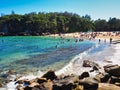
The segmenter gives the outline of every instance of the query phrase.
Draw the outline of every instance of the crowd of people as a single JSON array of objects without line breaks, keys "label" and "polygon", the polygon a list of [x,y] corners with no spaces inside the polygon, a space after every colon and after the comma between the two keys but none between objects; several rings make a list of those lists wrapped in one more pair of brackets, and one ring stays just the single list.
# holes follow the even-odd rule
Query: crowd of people
[{"label": "crowd of people", "polygon": [[62,34],[57,34],[51,35],[55,37],[58,36],[65,38],[65,37],[70,38],[75,38],[75,42],[82,41],[85,39],[90,40],[92,40],[97,39],[99,44],[101,42],[103,41],[104,43],[109,42],[111,45],[112,43],[112,41],[115,40],[120,40],[120,32],[78,32],[74,33],[70,33]]}]

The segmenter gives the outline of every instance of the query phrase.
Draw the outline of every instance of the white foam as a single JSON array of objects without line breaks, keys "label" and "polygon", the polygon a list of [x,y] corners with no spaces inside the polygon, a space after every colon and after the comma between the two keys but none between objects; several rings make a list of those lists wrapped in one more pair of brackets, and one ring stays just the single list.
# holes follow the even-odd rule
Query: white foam
[{"label": "white foam", "polygon": [[16,85],[15,82],[11,82],[7,84],[7,90],[16,90],[17,83]]},{"label": "white foam", "polygon": [[[74,74],[79,75],[81,75],[79,74],[83,71],[81,70],[89,70],[87,68],[85,69],[81,69],[82,67],[82,63],[83,57],[85,57],[89,51],[89,50],[93,49],[92,48],[88,50],[83,52],[84,53],[81,53],[73,58],[70,63],[61,69],[62,70],[56,71],[56,75],[62,75],[60,74],[67,75]],[[79,71],[79,72],[78,73],[78,71]]]},{"label": "white foam", "polygon": [[[29,75],[26,75],[17,80],[23,80],[23,79],[31,80],[37,78],[37,77],[41,77],[44,73],[40,71],[38,71],[37,75],[29,74]],[[7,86],[5,90],[7,89],[7,90],[16,90],[16,87],[18,84],[15,84],[15,81],[13,81],[7,84]],[[1,87],[0,90],[2,90]],[[4,90],[4,89],[3,90]]]},{"label": "white foam", "polygon": [[117,44],[115,48],[116,52],[114,54],[111,58],[111,61],[114,63],[112,64],[116,64],[120,65],[120,44]]}]

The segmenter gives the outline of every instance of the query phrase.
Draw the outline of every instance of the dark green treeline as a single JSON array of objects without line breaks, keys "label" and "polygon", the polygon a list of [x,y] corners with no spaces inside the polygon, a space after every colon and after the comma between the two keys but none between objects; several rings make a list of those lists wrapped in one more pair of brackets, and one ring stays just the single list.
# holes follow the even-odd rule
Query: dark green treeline
[{"label": "dark green treeline", "polygon": [[5,15],[0,17],[0,34],[7,35],[42,35],[44,33],[51,33],[49,34],[58,33],[64,33],[79,32],[94,31],[120,31],[120,19],[115,18],[111,18],[107,21],[105,20],[99,19],[95,21],[91,20],[91,17],[88,15],[82,16],[82,17],[77,14],[65,12],[63,13],[53,12],[55,13],[43,13],[41,12],[37,13],[33,12],[28,14],[22,15],[20,15],[13,13],[10,15]]}]

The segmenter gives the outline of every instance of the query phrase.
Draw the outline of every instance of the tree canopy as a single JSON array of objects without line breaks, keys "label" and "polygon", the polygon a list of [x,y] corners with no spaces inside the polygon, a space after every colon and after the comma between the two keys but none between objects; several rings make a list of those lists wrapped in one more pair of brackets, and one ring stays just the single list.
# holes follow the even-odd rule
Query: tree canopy
[{"label": "tree canopy", "polygon": [[95,21],[91,20],[91,18],[89,15],[81,16],[77,15],[79,14],[65,12],[61,13],[56,12],[52,12],[48,13],[40,12],[39,13],[33,12],[23,15],[15,14],[15,13],[13,10],[12,13],[9,15],[3,15],[0,18],[0,33],[4,33],[4,35],[42,35],[44,33],[48,33],[52,34],[57,33],[62,33],[79,32],[85,32],[90,30],[95,31],[120,31],[120,19],[115,18],[111,18],[107,21],[102,19],[99,19]]}]

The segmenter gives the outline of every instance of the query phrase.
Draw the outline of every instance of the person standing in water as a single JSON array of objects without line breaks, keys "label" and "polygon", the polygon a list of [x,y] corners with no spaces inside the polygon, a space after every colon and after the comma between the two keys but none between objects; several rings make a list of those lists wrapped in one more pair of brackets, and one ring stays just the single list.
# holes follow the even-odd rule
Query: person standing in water
[{"label": "person standing in water", "polygon": [[110,38],[110,45],[112,42],[112,38]]},{"label": "person standing in water", "polygon": [[100,45],[100,41],[101,41],[99,38],[99,43]]},{"label": "person standing in water", "polygon": [[104,39],[104,43],[106,44],[106,39]]}]

